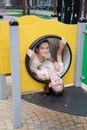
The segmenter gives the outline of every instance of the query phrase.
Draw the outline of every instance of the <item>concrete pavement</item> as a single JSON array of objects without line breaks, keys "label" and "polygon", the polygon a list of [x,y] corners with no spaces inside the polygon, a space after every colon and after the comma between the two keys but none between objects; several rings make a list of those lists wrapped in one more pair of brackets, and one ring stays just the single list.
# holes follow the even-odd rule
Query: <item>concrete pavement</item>
[{"label": "concrete pavement", "polygon": [[[22,108],[22,127],[17,130],[86,130],[87,130],[87,117],[81,116],[78,115],[78,116],[61,112],[52,110],[38,106],[34,104],[24,101],[26,100],[21,100]],[[7,76],[6,78],[7,90],[7,99],[5,100],[0,100],[0,130],[16,130],[14,127],[13,111],[12,98],[12,83],[11,76]]]}]

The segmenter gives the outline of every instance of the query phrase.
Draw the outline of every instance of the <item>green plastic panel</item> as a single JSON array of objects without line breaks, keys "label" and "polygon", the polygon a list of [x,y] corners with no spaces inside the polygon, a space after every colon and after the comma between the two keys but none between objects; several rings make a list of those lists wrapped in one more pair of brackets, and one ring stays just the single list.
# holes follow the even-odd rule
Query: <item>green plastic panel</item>
[{"label": "green plastic panel", "polygon": [[[81,81],[87,85],[87,34],[85,32],[84,37],[84,48],[83,55],[83,59],[82,72],[82,76],[85,78],[83,79],[85,80]],[[86,26],[86,32],[87,30],[87,24]]]}]

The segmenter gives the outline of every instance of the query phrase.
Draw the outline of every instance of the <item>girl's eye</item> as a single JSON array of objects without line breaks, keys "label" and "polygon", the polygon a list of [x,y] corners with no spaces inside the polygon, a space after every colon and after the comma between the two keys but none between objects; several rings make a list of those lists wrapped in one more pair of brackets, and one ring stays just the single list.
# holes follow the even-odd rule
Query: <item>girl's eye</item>
[{"label": "girl's eye", "polygon": [[45,48],[41,48],[39,49],[43,49]]}]

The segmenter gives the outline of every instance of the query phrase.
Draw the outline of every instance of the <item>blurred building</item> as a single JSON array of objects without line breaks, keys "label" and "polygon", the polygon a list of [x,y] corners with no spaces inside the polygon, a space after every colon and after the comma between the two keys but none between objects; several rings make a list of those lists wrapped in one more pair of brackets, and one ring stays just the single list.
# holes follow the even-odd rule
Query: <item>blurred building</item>
[{"label": "blurred building", "polygon": [[11,5],[11,0],[5,0],[5,5],[6,7],[10,7]]},{"label": "blurred building", "polygon": [[40,6],[52,6],[54,4],[54,0],[30,0],[30,6],[35,6],[33,5]]}]

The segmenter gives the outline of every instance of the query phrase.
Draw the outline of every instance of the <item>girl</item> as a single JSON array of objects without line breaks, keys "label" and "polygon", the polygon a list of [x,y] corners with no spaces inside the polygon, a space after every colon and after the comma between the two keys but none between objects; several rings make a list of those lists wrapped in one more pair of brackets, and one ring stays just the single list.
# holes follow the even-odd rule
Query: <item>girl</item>
[{"label": "girl", "polygon": [[[31,70],[39,79],[44,80],[50,79],[50,83],[48,85],[44,90],[44,94],[51,94],[50,93],[50,92],[56,95],[59,95],[59,93],[62,93],[64,88],[63,82],[61,78],[59,76],[59,71],[60,73],[62,69],[63,71],[63,65],[59,64],[61,61],[62,64],[62,60],[61,57],[62,59],[61,53],[62,55],[62,51],[65,45],[61,45],[60,43],[61,47],[60,47],[58,52],[59,58],[58,62],[53,60],[50,55],[49,50],[50,52],[50,45],[48,41],[49,40],[45,40],[43,41],[37,46],[36,47],[35,52],[29,49],[27,52],[27,53],[30,58],[30,68]],[[48,89],[49,89],[49,93],[48,93]],[[63,38],[62,41],[64,40]],[[60,59],[60,62],[59,61]]]}]

